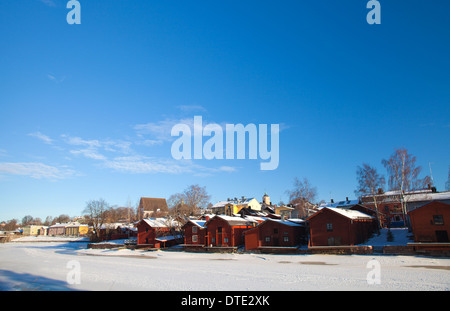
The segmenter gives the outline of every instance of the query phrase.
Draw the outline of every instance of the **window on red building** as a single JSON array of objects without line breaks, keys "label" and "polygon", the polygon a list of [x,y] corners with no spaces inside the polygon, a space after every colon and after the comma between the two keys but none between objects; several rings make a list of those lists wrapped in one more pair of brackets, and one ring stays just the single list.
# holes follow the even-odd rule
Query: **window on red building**
[{"label": "window on red building", "polygon": [[434,225],[444,225],[444,222],[443,215],[433,215],[433,221]]},{"label": "window on red building", "polygon": [[331,223],[327,223],[326,228],[327,226],[327,232],[332,232],[333,230],[333,224]]}]

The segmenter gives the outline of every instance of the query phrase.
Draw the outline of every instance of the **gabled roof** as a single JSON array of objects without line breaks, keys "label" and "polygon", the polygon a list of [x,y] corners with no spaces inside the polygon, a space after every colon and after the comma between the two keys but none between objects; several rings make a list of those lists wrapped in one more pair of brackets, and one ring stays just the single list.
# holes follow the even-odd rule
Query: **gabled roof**
[{"label": "gabled roof", "polygon": [[339,214],[343,216],[353,220],[364,219],[373,219],[375,218],[371,216],[366,214],[359,211],[346,209],[342,208],[337,208],[323,207],[321,210],[307,218],[306,220],[309,221],[310,219],[315,217],[323,213],[324,211],[329,210]]},{"label": "gabled roof", "polygon": [[218,202],[211,207],[212,208],[216,208],[223,207],[228,204],[228,201],[220,201]]},{"label": "gabled roof", "polygon": [[141,197],[140,201],[139,208],[143,208],[143,211],[150,211],[157,212],[159,209],[162,213],[164,211],[168,211],[168,208],[167,203],[165,198],[157,198]]},{"label": "gabled roof", "polygon": [[77,225],[81,225],[78,223],[70,222],[68,223],[57,223],[49,227],[50,228],[65,228],[69,226]]},{"label": "gabled roof", "polygon": [[198,220],[188,219],[188,221],[185,225],[189,223],[191,223],[201,228],[204,228],[207,221],[205,220]]},{"label": "gabled roof", "polygon": [[299,219],[291,220],[287,219],[289,220],[273,219],[269,218],[263,223],[270,222],[275,222],[283,225],[297,227],[303,227],[304,225],[304,221]]},{"label": "gabled roof", "polygon": [[178,226],[179,224],[177,221],[164,218],[144,218],[146,219],[142,219],[141,222],[145,222],[148,225],[153,228],[167,228],[171,226]]},{"label": "gabled roof", "polygon": [[436,193],[431,192],[425,193],[425,192],[409,194],[410,195],[405,196],[405,200],[407,203],[414,202],[438,201],[441,200],[450,200],[450,191],[445,191],[447,192],[434,192]]},{"label": "gabled roof", "polygon": [[207,226],[208,223],[217,218],[219,218],[226,221],[230,226],[244,226],[252,224],[258,224],[258,222],[257,221],[247,217],[241,218],[243,217],[238,217],[222,215],[216,215],[212,218],[210,218],[205,225]]},{"label": "gabled roof", "polygon": [[331,203],[327,203],[320,206],[319,209],[323,208],[323,207],[342,208],[349,208],[357,204],[359,204],[359,200],[344,200],[346,201],[342,201]]},{"label": "gabled roof", "polygon": [[155,240],[160,242],[164,242],[180,239],[182,239],[182,236],[176,235],[168,235],[166,236],[156,237]]},{"label": "gabled roof", "polygon": [[[438,192],[434,191],[431,189],[421,189],[423,190],[406,191],[404,194],[405,200],[407,203],[418,202],[434,201],[443,200],[450,200],[450,191]],[[398,201],[401,193],[398,189],[394,191],[388,191],[381,194],[374,195],[377,197],[377,201],[389,202],[393,202]],[[362,197],[363,202],[373,202],[373,196],[370,195]]]},{"label": "gabled roof", "polygon": [[437,206],[444,208],[449,208],[450,210],[450,204],[444,203],[446,202],[438,201],[433,201],[426,204],[416,208],[416,209],[410,211],[409,214],[415,214],[417,211],[422,210],[428,208],[433,208]]}]

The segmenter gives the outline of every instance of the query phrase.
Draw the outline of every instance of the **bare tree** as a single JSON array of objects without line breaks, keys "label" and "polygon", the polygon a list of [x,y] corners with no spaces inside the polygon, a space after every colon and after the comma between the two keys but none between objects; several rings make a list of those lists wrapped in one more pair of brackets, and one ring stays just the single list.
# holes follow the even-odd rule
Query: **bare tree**
[{"label": "bare tree", "polygon": [[65,214],[61,214],[60,216],[56,217],[53,221],[53,222],[58,223],[66,223],[70,221],[71,220],[69,215]]},{"label": "bare tree", "polygon": [[122,222],[126,221],[129,222],[133,220],[135,220],[136,216],[135,215],[135,209],[131,207],[131,201],[129,204],[130,207],[109,207],[106,213],[107,222],[111,223]]},{"label": "bare tree", "polygon": [[98,200],[92,200],[87,202],[86,207],[83,212],[89,219],[89,224],[93,226],[94,239],[97,240],[99,239],[100,229],[105,222],[107,216],[107,212],[110,206],[103,198]]},{"label": "bare tree", "polygon": [[18,220],[16,219],[12,219],[6,222],[4,228],[2,228],[6,231],[13,231],[17,229]]},{"label": "bare tree", "polygon": [[313,206],[317,196],[317,188],[312,186],[308,179],[304,177],[302,181],[297,178],[294,179],[294,187],[292,190],[288,190],[287,193],[289,196],[290,205],[291,203],[299,212],[302,217],[308,217],[310,208]]},{"label": "bare tree", "polygon": [[185,189],[184,194],[185,201],[184,201],[187,206],[193,213],[197,213],[201,209],[202,209],[206,208],[208,203],[209,203],[210,197],[207,193],[206,188],[207,187],[201,187],[198,185],[192,185]]},{"label": "bare tree", "polygon": [[185,203],[185,195],[182,193],[177,193],[172,195],[171,195],[167,201],[167,202],[169,209],[169,213],[172,215],[189,215],[191,212],[189,208]]},{"label": "bare tree", "polygon": [[358,187],[356,191],[355,189],[355,194],[360,198],[364,196],[368,196],[372,197],[375,206],[375,210],[377,214],[378,222],[380,226],[380,214],[378,206],[377,198],[377,194],[383,191],[385,183],[384,177],[379,175],[376,168],[370,166],[369,164],[363,163],[362,167],[358,166],[356,174],[357,174]]},{"label": "bare tree", "polygon": [[177,215],[190,215],[197,214],[203,209],[207,207],[209,203],[210,197],[207,192],[205,187],[201,187],[198,185],[191,185],[185,189],[183,193],[177,193],[169,197],[168,201],[168,205],[172,214]]},{"label": "bare tree", "polygon": [[407,210],[405,196],[406,192],[424,188],[431,184],[431,178],[428,176],[422,179],[418,178],[422,170],[422,167],[416,165],[416,157],[408,153],[407,149],[403,148],[399,149],[396,149],[389,159],[383,159],[382,163],[388,171],[388,183],[390,191],[398,191],[403,217],[407,223]]},{"label": "bare tree", "polygon": [[27,215],[23,217],[22,220],[22,226],[26,226],[32,224],[33,220],[33,217],[31,215]]},{"label": "bare tree", "polygon": [[53,217],[51,216],[47,216],[44,222],[44,225],[48,226],[52,225],[53,219]]},{"label": "bare tree", "polygon": [[38,217],[36,218],[34,218],[32,222],[33,225],[42,225],[42,219]]}]

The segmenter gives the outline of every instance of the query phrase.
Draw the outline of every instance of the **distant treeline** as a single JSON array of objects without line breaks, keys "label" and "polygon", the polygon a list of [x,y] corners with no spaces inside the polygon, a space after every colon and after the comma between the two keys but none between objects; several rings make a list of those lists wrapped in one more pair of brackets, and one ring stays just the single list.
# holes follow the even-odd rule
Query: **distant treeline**
[{"label": "distant treeline", "polygon": [[[66,214],[62,214],[56,217],[47,216],[44,221],[38,217],[35,218],[30,215],[24,216],[20,222],[18,219],[13,219],[6,221],[2,221],[0,230],[8,231],[12,231],[17,229],[17,227],[21,227],[29,225],[38,225],[49,226],[53,225],[57,223],[65,223],[73,221],[76,221],[83,224],[89,224],[89,217],[71,217]],[[122,207],[109,207],[105,214],[105,223],[126,222],[133,222],[137,220],[137,212],[136,208]]]}]

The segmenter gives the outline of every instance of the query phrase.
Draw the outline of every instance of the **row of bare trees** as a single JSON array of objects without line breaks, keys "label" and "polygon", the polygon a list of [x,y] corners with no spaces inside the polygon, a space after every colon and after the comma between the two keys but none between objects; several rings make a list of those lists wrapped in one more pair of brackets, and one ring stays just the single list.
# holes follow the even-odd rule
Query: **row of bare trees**
[{"label": "row of bare trees", "polygon": [[[407,212],[405,196],[407,192],[426,188],[431,186],[433,182],[429,176],[421,177],[422,167],[416,163],[417,159],[404,148],[399,148],[388,158],[380,161],[386,170],[387,176],[387,190],[398,192],[399,200],[401,204],[401,209],[405,216]],[[377,168],[364,162],[362,165],[357,167],[357,188],[354,193],[360,198],[368,196],[372,197],[377,211],[379,211],[378,204],[377,195],[385,192],[386,178],[378,172]],[[295,177],[293,189],[287,191],[289,198],[289,203],[293,205],[299,211],[300,217],[304,217],[308,215],[308,211],[310,207],[322,203],[317,201],[317,188],[311,185],[307,178],[299,179]],[[449,172],[449,179],[447,188],[450,188],[450,169]]]},{"label": "row of bare trees", "polygon": [[[400,148],[395,150],[393,154],[387,159],[381,161],[387,172],[387,183],[389,192],[394,190],[399,199],[403,216],[406,219],[407,210],[405,197],[408,192],[427,188],[432,186],[433,182],[430,176],[419,177],[422,171],[422,167],[416,163],[417,159],[404,148]],[[368,196],[372,197],[377,213],[379,213],[377,195],[382,194],[385,190],[386,179],[383,175],[379,174],[376,168],[364,162],[363,165],[357,168],[357,176],[358,186],[355,192],[358,197]]]},{"label": "row of bare trees", "polygon": [[[99,230],[103,224],[116,222],[126,220],[133,222],[139,220],[137,208],[133,208],[129,202],[127,207],[114,207],[102,198],[97,200],[91,200],[87,202],[83,214],[85,218],[84,222],[93,227],[93,239],[99,238]],[[182,193],[178,193],[171,196],[168,201],[170,216],[187,216],[199,213],[203,209],[207,207],[209,203],[210,197],[207,192],[205,187],[201,187],[198,185],[191,185],[185,189]],[[174,217],[169,217],[170,219]]]}]

